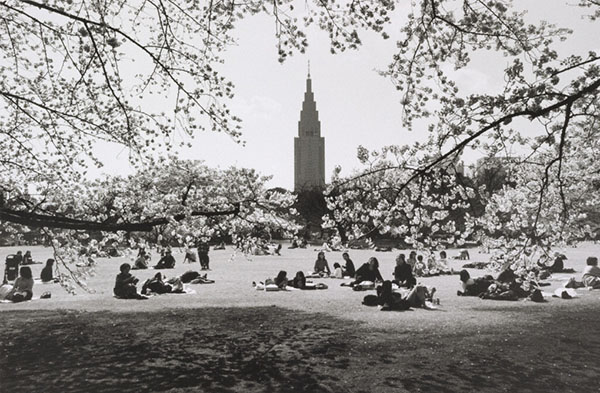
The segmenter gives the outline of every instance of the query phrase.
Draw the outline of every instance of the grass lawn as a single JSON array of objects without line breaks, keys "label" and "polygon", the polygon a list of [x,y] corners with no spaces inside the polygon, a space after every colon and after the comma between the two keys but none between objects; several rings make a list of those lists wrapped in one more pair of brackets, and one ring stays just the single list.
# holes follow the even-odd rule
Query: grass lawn
[{"label": "grass lawn", "polygon": [[[343,281],[331,279],[314,280],[330,285],[327,291],[260,292],[252,289],[251,282],[275,276],[280,269],[292,276],[298,270],[310,270],[317,253],[311,250],[284,250],[281,257],[263,256],[249,260],[240,255],[231,260],[232,250],[212,251],[209,277],[217,281],[214,285],[195,285],[196,295],[162,295],[143,301],[118,300],[111,297],[114,278],[126,257],[98,260],[97,274],[88,281],[95,293],[69,296],[56,284],[35,284],[34,297],[50,290],[53,298],[18,304],[0,304],[0,391],[81,392],[197,391],[216,392],[433,392],[540,392],[597,391],[600,372],[599,291],[578,290],[581,297],[569,300],[551,298],[547,303],[486,301],[475,298],[457,297],[458,276],[447,276],[422,279],[424,284],[436,286],[441,303],[439,310],[429,311],[420,309],[403,312],[383,312],[360,304],[365,293],[338,286]],[[357,267],[373,254],[379,259],[383,276],[390,279],[396,254],[359,250],[349,252]],[[598,246],[588,244],[567,251],[567,265],[581,272],[587,255],[598,255]],[[182,265],[183,254],[175,253],[178,264],[173,271],[162,271],[170,277],[200,265]],[[32,246],[33,259],[44,260],[50,255],[49,250]],[[556,275],[548,292],[560,286],[569,275]],[[133,272],[141,281],[155,274],[155,270]],[[341,253],[327,253],[330,265],[341,260]],[[4,248],[0,250],[1,261],[16,248]],[[488,256],[471,251],[472,260],[485,260]],[[33,265],[34,278],[44,265]],[[452,261],[452,267],[459,268],[462,261]],[[472,276],[487,272],[472,270]]]}]

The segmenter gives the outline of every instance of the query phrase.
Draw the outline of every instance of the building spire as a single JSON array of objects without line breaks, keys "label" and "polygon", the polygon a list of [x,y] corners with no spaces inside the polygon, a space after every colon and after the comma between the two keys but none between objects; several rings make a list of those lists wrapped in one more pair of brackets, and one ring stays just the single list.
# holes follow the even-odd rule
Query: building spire
[{"label": "building spire", "polygon": [[308,78],[309,78],[311,77],[310,72],[310,60],[308,60]]}]

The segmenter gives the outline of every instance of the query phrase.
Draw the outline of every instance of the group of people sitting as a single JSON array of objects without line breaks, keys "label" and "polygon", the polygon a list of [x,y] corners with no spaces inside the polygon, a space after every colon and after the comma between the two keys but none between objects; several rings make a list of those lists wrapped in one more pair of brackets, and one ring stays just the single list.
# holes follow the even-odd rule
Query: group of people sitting
[{"label": "group of people sitting", "polygon": [[[33,289],[34,281],[32,272],[30,266],[20,266],[18,275],[11,284],[8,276],[5,271],[3,282],[0,288],[0,300],[8,300],[16,303],[24,301],[31,300],[33,296]],[[54,259],[48,259],[45,266],[40,273],[40,278],[43,283],[49,283],[58,281],[54,277],[53,273]]]},{"label": "group of people sitting", "polygon": [[343,252],[342,257],[345,263],[343,267],[338,263],[334,263],[333,268],[334,268],[333,273],[329,266],[328,262],[325,257],[325,252],[321,251],[317,254],[317,258],[314,265],[313,270],[311,275],[323,277],[328,276],[335,278],[353,277],[355,274],[355,268],[353,262],[350,258],[348,252]]},{"label": "group of people sitting", "polygon": [[123,299],[147,299],[146,295],[155,294],[180,293],[185,293],[184,284],[210,284],[216,282],[207,278],[207,273],[203,275],[195,271],[188,271],[177,277],[167,278],[163,277],[162,273],[158,272],[151,278],[144,282],[141,289],[141,293],[138,293],[137,286],[140,280],[130,273],[131,265],[127,263],[120,265],[120,272],[116,277],[113,292],[115,297]]},{"label": "group of people sitting", "polygon": [[[163,249],[161,252],[161,257],[158,262],[153,268],[156,269],[170,269],[174,268],[176,262],[174,258],[170,249]],[[149,268],[149,263],[151,258],[144,248],[139,248],[138,253],[133,266],[132,269],[136,270],[147,269]],[[186,254],[186,259],[190,257]],[[195,262],[195,256],[194,259]]]},{"label": "group of people sitting", "polygon": [[[155,269],[171,269],[175,267],[176,261],[172,254],[171,248],[166,247],[160,250],[161,257],[155,266],[152,267]],[[144,247],[140,247],[132,269],[137,270],[148,269],[150,264],[151,257]],[[201,270],[209,270],[209,245],[205,242],[199,242],[197,246],[198,258],[201,266]],[[190,247],[186,247],[183,263],[195,263],[197,260],[196,255]]]},{"label": "group of people sitting", "polygon": [[[495,279],[490,275],[472,278],[467,270],[461,270],[460,279],[462,289],[456,293],[460,296],[477,296],[483,299],[502,300],[516,300],[524,298],[528,298],[534,301],[544,301],[540,287],[549,284],[538,281],[538,279],[548,278],[547,274],[565,272],[573,272],[573,269],[565,269],[564,262],[567,258],[562,254],[557,254],[552,265],[541,264],[529,270],[528,274],[517,275],[510,267],[502,271]],[[588,257],[586,261],[586,267],[583,272],[582,280],[578,281],[574,278],[569,279],[564,288],[576,288],[587,287],[591,289],[600,289],[600,270],[597,257]],[[568,292],[560,291],[562,298],[571,298]]]}]

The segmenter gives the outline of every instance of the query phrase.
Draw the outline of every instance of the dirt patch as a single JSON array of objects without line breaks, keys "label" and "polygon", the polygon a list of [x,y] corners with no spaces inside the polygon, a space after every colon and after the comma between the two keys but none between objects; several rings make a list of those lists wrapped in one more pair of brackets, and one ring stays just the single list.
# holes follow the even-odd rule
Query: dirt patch
[{"label": "dirt patch", "polygon": [[589,305],[572,312],[567,310],[555,316],[530,311],[509,313],[503,325],[472,329],[444,329],[434,324],[404,328],[399,317],[396,328],[375,329],[369,324],[339,319],[325,314],[294,311],[278,307],[185,309],[173,309],[157,312],[13,311],[2,313],[0,324],[0,387],[2,391],[77,392],[201,391],[212,392],[399,392],[431,391],[444,392],[468,391],[504,392],[588,391],[597,387],[596,377],[600,372],[600,340],[597,329],[600,318],[597,307]]}]

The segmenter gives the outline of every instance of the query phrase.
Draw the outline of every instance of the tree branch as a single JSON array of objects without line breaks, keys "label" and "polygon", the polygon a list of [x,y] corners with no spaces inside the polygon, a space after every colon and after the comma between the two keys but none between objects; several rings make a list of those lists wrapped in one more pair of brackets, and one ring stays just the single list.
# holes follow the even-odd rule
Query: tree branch
[{"label": "tree branch", "polygon": [[[167,224],[172,220],[166,217],[153,220],[135,223],[119,223],[101,222],[63,217],[54,215],[40,214],[2,207],[0,210],[0,220],[36,228],[40,227],[79,230],[114,232],[122,231],[131,232],[149,232],[156,226]],[[234,203],[234,209],[218,211],[194,211],[190,215],[182,214],[173,215],[172,219],[176,221],[181,221],[186,218],[191,217],[212,217],[234,215],[238,215],[240,211],[240,203]]]}]

